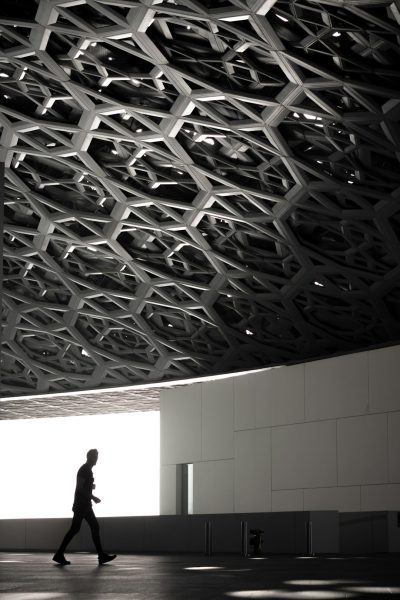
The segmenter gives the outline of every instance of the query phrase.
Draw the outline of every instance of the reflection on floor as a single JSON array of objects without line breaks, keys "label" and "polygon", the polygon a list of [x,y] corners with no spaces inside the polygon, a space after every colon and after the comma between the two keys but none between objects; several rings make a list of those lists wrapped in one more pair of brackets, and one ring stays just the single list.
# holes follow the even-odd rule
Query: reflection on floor
[{"label": "reflection on floor", "polygon": [[283,556],[267,556],[259,558],[243,558],[232,555],[216,555],[210,558],[194,555],[121,555],[112,563],[99,567],[95,555],[84,553],[67,554],[72,565],[63,567],[51,562],[51,553],[0,553],[0,600],[65,600],[75,598],[83,600],[210,600],[240,598],[332,599],[339,598],[400,598],[400,555],[359,556],[355,557],[341,556],[305,557]]}]

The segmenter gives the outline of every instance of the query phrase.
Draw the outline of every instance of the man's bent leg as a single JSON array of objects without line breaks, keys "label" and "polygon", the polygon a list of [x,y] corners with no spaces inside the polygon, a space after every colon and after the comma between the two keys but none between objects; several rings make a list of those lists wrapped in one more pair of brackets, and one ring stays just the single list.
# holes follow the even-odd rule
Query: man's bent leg
[{"label": "man's bent leg", "polygon": [[85,512],[84,517],[89,525],[91,530],[92,538],[98,554],[100,556],[104,554],[101,543],[99,530],[100,530],[99,524],[95,515],[92,509]]},{"label": "man's bent leg", "polygon": [[98,555],[99,564],[102,565],[115,559],[117,555],[111,555],[104,552],[101,543],[99,531],[99,525],[96,517],[92,509],[85,514],[85,518],[89,525],[91,530],[93,541],[95,545]]}]

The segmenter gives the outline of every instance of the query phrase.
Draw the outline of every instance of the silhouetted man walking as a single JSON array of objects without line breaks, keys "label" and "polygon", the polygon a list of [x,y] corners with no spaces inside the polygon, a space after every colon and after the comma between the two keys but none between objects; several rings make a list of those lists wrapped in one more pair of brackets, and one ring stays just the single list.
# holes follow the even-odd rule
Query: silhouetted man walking
[{"label": "silhouetted man walking", "polygon": [[98,522],[92,507],[92,500],[97,504],[101,500],[91,493],[95,487],[92,469],[96,464],[98,459],[98,450],[92,449],[87,452],[87,462],[79,468],[77,475],[77,479],[74,502],[72,509],[74,513],[70,529],[65,536],[58,550],[53,557],[53,560],[61,565],[67,565],[71,562],[65,559],[64,553],[69,543],[75,535],[79,532],[83,518],[87,521],[91,530],[92,538],[98,554],[98,560],[100,565],[116,559],[116,555],[109,555],[103,551],[100,539]]}]

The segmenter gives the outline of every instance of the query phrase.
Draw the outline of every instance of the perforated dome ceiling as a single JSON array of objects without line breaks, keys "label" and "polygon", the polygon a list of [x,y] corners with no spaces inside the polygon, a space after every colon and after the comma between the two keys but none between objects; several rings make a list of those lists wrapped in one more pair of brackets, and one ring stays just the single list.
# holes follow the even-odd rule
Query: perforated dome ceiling
[{"label": "perforated dome ceiling", "polygon": [[49,391],[58,392],[169,380],[279,364],[399,342],[400,72],[400,1],[338,0],[210,0],[2,0],[0,8],[0,102],[1,151],[5,169],[2,395],[15,395]]}]

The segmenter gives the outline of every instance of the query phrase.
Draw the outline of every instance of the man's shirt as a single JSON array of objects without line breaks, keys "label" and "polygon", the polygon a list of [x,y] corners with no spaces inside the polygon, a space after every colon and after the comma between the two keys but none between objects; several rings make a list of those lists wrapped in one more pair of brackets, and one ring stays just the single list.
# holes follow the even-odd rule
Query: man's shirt
[{"label": "man's shirt", "polygon": [[[77,486],[75,492],[74,502],[73,507],[73,511],[85,510],[86,509],[91,508],[92,502],[91,498],[93,489],[94,479],[91,467],[86,463],[80,467],[77,473]],[[79,478],[83,480],[83,484],[80,489],[78,486],[78,482]]]}]

